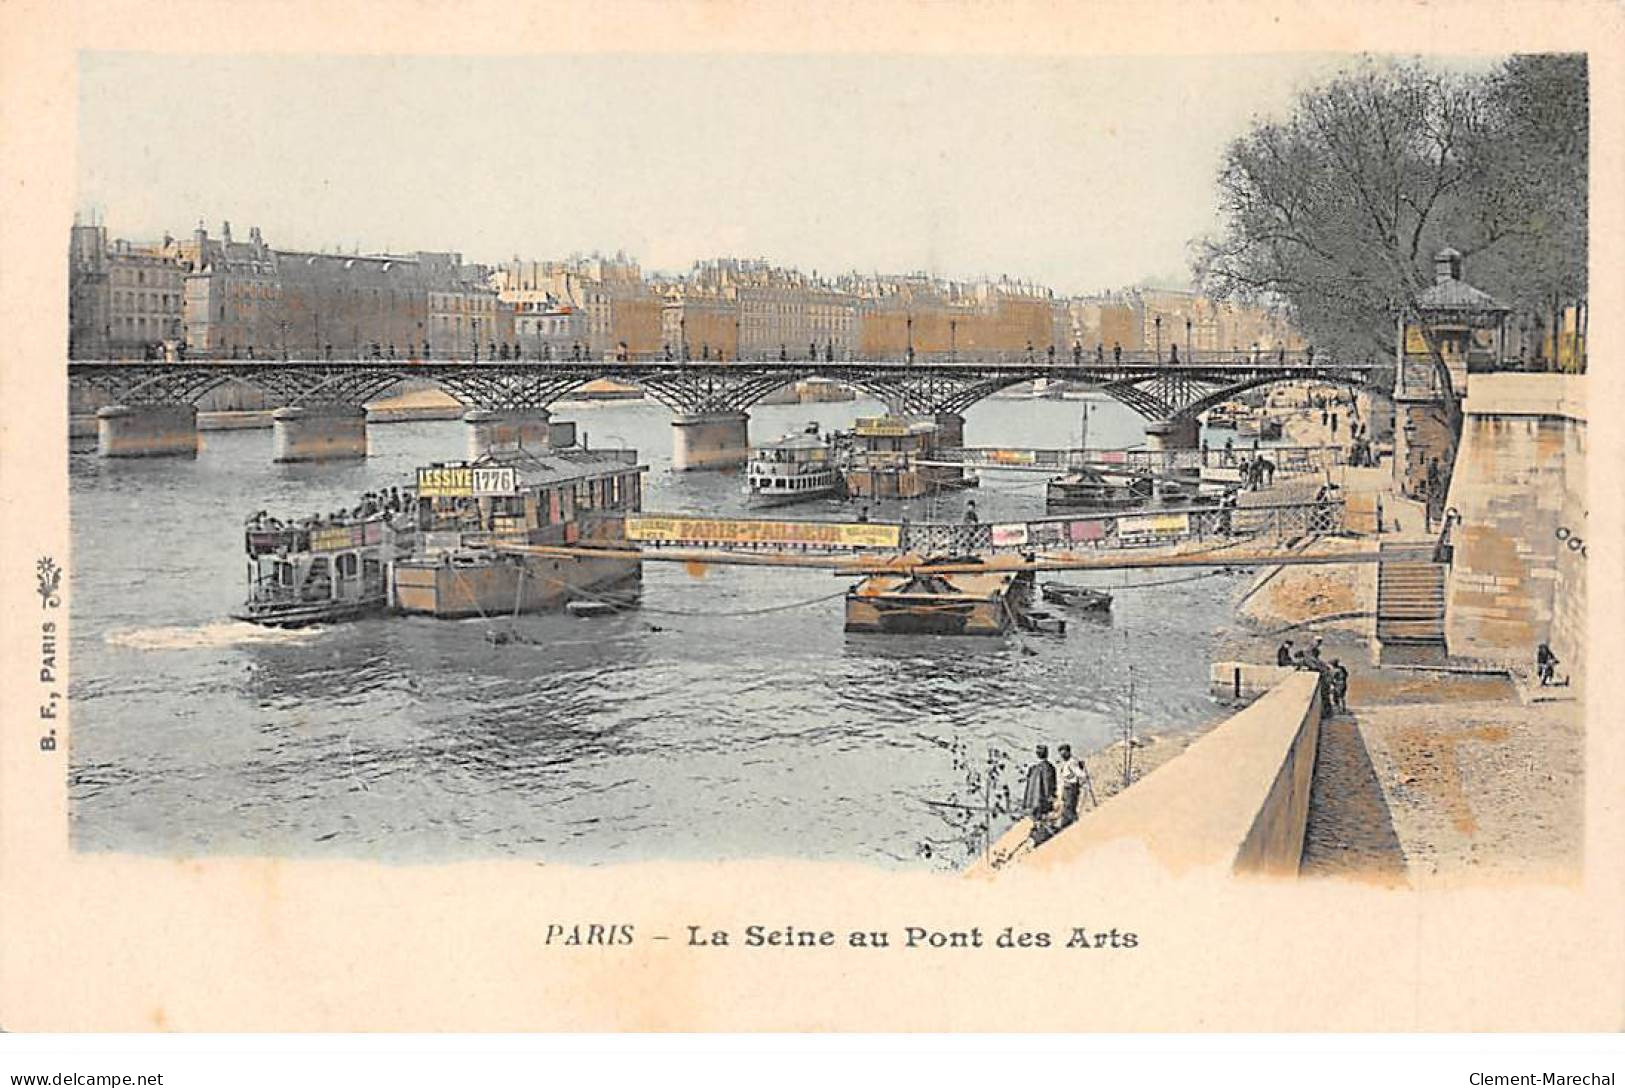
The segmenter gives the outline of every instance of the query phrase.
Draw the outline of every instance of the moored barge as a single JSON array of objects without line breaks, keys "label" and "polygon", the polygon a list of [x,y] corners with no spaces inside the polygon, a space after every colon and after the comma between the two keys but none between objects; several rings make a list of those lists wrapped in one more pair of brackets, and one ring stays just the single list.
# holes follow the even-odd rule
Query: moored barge
[{"label": "moored barge", "polygon": [[503,545],[570,545],[621,540],[623,516],[641,509],[641,473],[635,451],[568,448],[539,451],[512,449],[492,451],[476,461],[438,463],[418,469],[414,487],[365,498],[354,514],[283,523],[262,513],[250,522],[245,539],[250,561],[248,599],[233,617],[268,626],[295,626],[344,620],[379,612],[416,613],[445,618],[503,615],[562,607],[571,600],[632,599],[624,590],[640,579],[641,565],[636,559],[606,557],[544,557],[503,550]]}]

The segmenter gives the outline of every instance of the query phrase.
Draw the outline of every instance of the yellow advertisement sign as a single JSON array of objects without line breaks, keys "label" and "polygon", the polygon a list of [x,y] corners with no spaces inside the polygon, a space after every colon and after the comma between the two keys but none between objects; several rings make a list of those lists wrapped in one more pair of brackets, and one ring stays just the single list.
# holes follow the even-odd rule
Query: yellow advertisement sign
[{"label": "yellow advertisement sign", "polygon": [[869,436],[906,436],[909,432],[909,425],[907,420],[895,417],[867,417],[857,419],[854,426],[857,434]]},{"label": "yellow advertisement sign", "polygon": [[1159,535],[1183,535],[1189,531],[1189,514],[1139,515],[1117,518],[1117,527],[1120,535],[1154,534]]},{"label": "yellow advertisement sign", "polygon": [[445,497],[468,497],[474,493],[473,469],[467,466],[457,467],[422,467],[417,470],[417,489],[420,497],[440,498]]},{"label": "yellow advertisement sign", "polygon": [[361,545],[363,538],[361,526],[331,526],[311,530],[310,539],[310,551],[327,551],[340,550]]},{"label": "yellow advertisement sign", "polygon": [[640,542],[703,545],[777,544],[830,548],[897,548],[900,543],[900,526],[864,523],[788,522],[751,519],[715,519],[635,515],[625,518],[626,539]]},{"label": "yellow advertisement sign", "polygon": [[990,463],[997,464],[1033,464],[1035,460],[1035,453],[1031,450],[1003,449],[990,450],[989,459]]}]

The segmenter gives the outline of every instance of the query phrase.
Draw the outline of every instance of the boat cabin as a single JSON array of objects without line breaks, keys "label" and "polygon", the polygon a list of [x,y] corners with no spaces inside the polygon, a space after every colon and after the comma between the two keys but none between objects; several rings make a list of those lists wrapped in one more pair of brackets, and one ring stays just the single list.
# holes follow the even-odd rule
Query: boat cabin
[{"label": "boat cabin", "polygon": [[856,421],[853,434],[854,448],[852,463],[846,474],[849,494],[864,498],[914,498],[943,487],[963,486],[963,471],[957,467],[920,464],[938,451],[940,434],[936,422],[927,418],[881,416],[860,418]]},{"label": "boat cabin", "polygon": [[249,520],[245,532],[248,590],[243,607],[232,615],[236,618],[271,626],[294,627],[353,618],[386,607],[388,600],[388,569],[404,539],[396,527],[407,528],[399,508],[364,505],[355,512],[313,516],[286,522],[261,512]]},{"label": "boat cabin", "polygon": [[637,464],[635,451],[563,449],[533,451],[521,448],[495,450],[476,461],[437,463],[417,469],[416,527],[425,535],[420,551],[427,554],[493,538],[536,544],[574,543],[613,530],[619,536],[619,516],[641,509],[641,475],[647,467]]}]

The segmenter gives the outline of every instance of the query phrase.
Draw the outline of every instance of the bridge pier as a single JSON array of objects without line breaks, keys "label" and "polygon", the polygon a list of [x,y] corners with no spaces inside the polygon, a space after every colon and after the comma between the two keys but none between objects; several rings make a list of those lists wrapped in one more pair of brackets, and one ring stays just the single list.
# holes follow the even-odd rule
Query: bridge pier
[{"label": "bridge pier", "polygon": [[357,404],[292,406],[280,408],[272,413],[274,460],[278,462],[296,462],[364,458],[368,452],[365,409]]},{"label": "bridge pier", "polygon": [[937,413],[934,418],[937,428],[937,444],[939,448],[962,448],[964,444],[964,416],[952,413]]},{"label": "bridge pier", "polygon": [[674,419],[672,468],[676,471],[727,469],[744,465],[749,457],[748,414],[738,411],[683,414]]},{"label": "bridge pier", "polygon": [[114,458],[173,456],[194,457],[198,451],[197,408],[190,404],[131,406],[115,404],[97,410],[97,435],[99,456]]},{"label": "bridge pier", "polygon": [[1199,447],[1199,421],[1193,417],[1181,419],[1154,421],[1147,424],[1145,430],[1148,449],[1155,451],[1182,449],[1195,449]]},{"label": "bridge pier", "polygon": [[476,409],[465,412],[462,418],[468,426],[467,439],[468,460],[474,461],[494,450],[510,450],[522,448],[536,450],[549,448],[551,441],[551,414],[545,409],[518,411]]}]

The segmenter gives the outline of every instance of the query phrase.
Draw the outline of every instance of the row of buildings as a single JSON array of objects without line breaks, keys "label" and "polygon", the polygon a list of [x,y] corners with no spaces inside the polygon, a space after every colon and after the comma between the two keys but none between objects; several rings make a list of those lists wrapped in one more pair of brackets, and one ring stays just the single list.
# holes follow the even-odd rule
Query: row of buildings
[{"label": "row of buildings", "polygon": [[109,239],[104,225],[75,223],[70,240],[70,353],[71,357],[313,358],[370,357],[435,358],[660,356],[706,359],[903,356],[907,353],[1131,351],[1270,351],[1301,346],[1281,315],[1174,291],[1134,290],[1097,297],[1064,298],[1041,286],[1006,279],[958,282],[922,274],[847,274],[832,280],[756,260],[726,258],[699,262],[683,276],[648,275],[624,254],[480,266],[450,252],[361,255],[272,248],[254,227],[245,241],[234,238],[228,222],[215,237],[200,224],[190,236],[143,244]]}]

